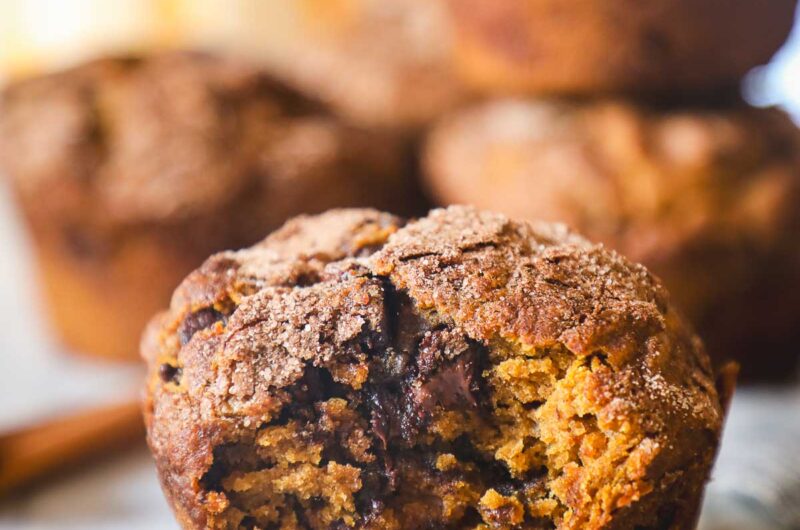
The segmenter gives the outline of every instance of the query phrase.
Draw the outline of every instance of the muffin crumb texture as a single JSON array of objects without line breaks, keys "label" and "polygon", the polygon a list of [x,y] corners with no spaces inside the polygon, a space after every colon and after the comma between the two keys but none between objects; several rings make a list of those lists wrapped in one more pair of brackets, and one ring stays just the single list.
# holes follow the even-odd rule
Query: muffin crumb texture
[{"label": "muffin crumb texture", "polygon": [[165,492],[184,528],[356,529],[692,529],[719,438],[722,415],[707,356],[656,279],[643,268],[556,225],[517,223],[503,216],[455,206],[411,222],[371,210],[341,210],[294,219],[251,249],[214,255],[177,288],[170,309],[153,320],[142,342],[150,369],[146,407],[149,438]]}]

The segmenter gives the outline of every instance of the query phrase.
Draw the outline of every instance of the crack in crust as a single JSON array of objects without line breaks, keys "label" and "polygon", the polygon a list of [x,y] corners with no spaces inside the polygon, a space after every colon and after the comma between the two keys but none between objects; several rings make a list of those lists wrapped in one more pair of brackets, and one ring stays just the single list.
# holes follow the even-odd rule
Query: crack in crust
[{"label": "crack in crust", "polygon": [[451,207],[410,223],[370,210],[346,210],[295,219],[251,249],[214,255],[176,291],[170,310],[153,321],[142,344],[151,369],[146,410],[149,439],[166,493],[185,528],[379,529],[470,528],[476,529],[691,528],[720,434],[722,414],[707,357],[658,282],[646,270],[555,225],[531,225],[467,208]]}]

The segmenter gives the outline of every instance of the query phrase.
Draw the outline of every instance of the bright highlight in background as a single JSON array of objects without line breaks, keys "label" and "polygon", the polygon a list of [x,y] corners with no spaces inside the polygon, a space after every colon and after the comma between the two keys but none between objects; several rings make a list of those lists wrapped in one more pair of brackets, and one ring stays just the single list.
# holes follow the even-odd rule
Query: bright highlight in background
[{"label": "bright highlight in background", "polygon": [[768,67],[757,69],[749,75],[745,83],[744,90],[746,98],[752,103],[759,106],[779,105],[788,110],[792,115],[796,122],[800,123],[800,16],[798,16],[793,32],[785,45],[775,57]]}]

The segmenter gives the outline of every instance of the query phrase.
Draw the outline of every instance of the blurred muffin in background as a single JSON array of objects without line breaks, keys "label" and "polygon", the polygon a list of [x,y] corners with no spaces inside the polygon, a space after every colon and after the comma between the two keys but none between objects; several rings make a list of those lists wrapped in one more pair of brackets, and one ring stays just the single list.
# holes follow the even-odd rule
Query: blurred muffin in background
[{"label": "blurred muffin in background", "polygon": [[729,108],[669,109],[617,101],[588,103],[500,100],[461,111],[440,124],[430,136],[425,156],[428,185],[440,203],[470,203],[516,217],[566,221],[578,230],[645,264],[663,279],[680,307],[691,317],[716,359],[734,357],[743,361],[744,376],[778,375],[798,358],[792,340],[800,338],[800,135],[786,114],[774,109],[754,109],[740,103]]},{"label": "blurred muffin in background", "polygon": [[140,331],[147,319],[166,302],[179,281],[213,251],[250,245],[292,215],[340,206],[370,205],[406,212],[416,200],[403,174],[404,147],[391,136],[371,133],[344,124],[321,106],[244,64],[201,54],[172,53],[140,59],[105,59],[8,87],[0,101],[0,160],[3,172],[9,177],[32,231],[52,315],[66,343],[75,350],[113,358],[136,358]]},{"label": "blurred muffin in background", "polygon": [[452,35],[445,7],[440,0],[289,0],[273,1],[251,0],[201,0],[187,15],[189,29],[209,46],[238,52],[260,62],[271,71],[330,104],[348,119],[365,125],[407,129],[423,125],[464,99],[464,89],[456,79],[451,58]]},{"label": "blurred muffin in background", "polygon": [[690,94],[737,86],[742,76],[753,67],[766,63],[785,40],[792,26],[796,0],[654,0],[643,2],[615,0],[448,0],[457,30],[456,53],[462,74],[476,87],[489,91],[533,93],[537,94],[658,93],[663,95]]},{"label": "blurred muffin in background", "polygon": [[413,131],[467,97],[454,71],[450,21],[443,0],[116,0],[112,3],[98,0],[69,0],[43,5],[41,0],[8,0],[0,3],[0,79],[39,74],[102,55],[177,48],[202,49],[226,55],[237,54],[262,66],[281,79],[326,103],[349,121],[365,125]]}]

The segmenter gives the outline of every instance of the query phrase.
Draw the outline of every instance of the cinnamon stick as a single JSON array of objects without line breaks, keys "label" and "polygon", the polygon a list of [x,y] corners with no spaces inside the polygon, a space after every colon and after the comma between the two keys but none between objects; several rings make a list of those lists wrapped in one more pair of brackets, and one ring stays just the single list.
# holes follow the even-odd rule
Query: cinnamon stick
[{"label": "cinnamon stick", "polygon": [[114,451],[131,446],[144,439],[144,429],[139,402],[130,402],[79,412],[65,417],[61,417],[30,427],[0,435],[0,496],[7,496],[36,481],[46,479],[60,472]]}]

